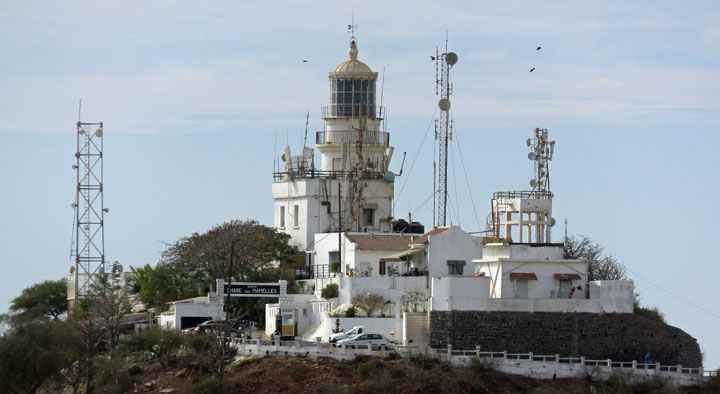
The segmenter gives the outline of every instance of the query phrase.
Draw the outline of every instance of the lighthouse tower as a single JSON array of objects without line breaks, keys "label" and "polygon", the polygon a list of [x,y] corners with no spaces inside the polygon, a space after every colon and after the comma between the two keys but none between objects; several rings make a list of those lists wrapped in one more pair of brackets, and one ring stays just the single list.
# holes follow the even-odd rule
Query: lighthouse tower
[{"label": "lighthouse tower", "polygon": [[322,108],[325,129],[316,132],[316,146],[321,158],[319,167],[315,166],[313,149],[304,146],[301,155],[292,156],[290,147],[286,147],[283,155],[284,169],[273,174],[274,224],[277,229],[292,236],[291,243],[301,251],[311,250],[315,234],[342,231],[365,232],[391,231],[391,225],[395,175],[388,170],[394,149],[389,145],[389,133],[384,130],[384,109],[377,104],[377,73],[358,59],[357,39],[353,36],[350,41],[348,53],[349,59],[342,63],[329,73],[330,91],[330,105]]}]

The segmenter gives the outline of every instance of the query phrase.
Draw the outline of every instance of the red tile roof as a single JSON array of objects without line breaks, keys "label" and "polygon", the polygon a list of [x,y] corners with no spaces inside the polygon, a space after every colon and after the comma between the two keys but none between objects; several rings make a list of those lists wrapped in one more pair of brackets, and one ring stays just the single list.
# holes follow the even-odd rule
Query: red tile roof
[{"label": "red tile roof", "polygon": [[411,239],[411,236],[398,234],[385,234],[381,235],[377,234],[346,234],[346,238],[357,245],[357,250],[370,251],[377,251],[398,252],[407,250],[409,247],[408,245]]},{"label": "red tile roof", "polygon": [[422,244],[427,242],[429,236],[435,236],[444,232],[450,229],[450,227],[438,227],[424,234],[412,242],[410,243],[413,244]]}]

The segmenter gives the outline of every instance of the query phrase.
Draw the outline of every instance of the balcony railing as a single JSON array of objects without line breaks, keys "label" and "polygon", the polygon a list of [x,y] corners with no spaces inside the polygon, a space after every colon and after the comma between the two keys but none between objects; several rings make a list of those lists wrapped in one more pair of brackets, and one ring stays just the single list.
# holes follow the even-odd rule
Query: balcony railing
[{"label": "balcony railing", "polygon": [[357,118],[362,117],[379,119],[383,119],[386,115],[386,108],[382,106],[372,105],[369,106],[357,104],[335,104],[337,105],[324,106],[321,110],[323,118],[348,117]]},{"label": "balcony railing", "polygon": [[327,171],[312,169],[305,170],[294,170],[290,172],[273,172],[273,179],[277,181],[282,180],[286,177],[294,179],[313,179],[318,178],[341,179],[359,179],[366,180],[383,179],[385,174],[383,172],[373,171]]},{"label": "balcony railing", "polygon": [[500,191],[493,194],[493,199],[512,199],[516,198],[527,199],[550,199],[553,197],[553,193],[549,191]]},{"label": "balcony railing", "polygon": [[[354,144],[359,142],[359,132],[356,130],[340,130],[336,131],[316,131],[316,144],[332,144],[347,143]],[[388,146],[390,145],[389,138],[390,136],[388,132],[376,131],[363,131],[363,144],[378,144]]]}]

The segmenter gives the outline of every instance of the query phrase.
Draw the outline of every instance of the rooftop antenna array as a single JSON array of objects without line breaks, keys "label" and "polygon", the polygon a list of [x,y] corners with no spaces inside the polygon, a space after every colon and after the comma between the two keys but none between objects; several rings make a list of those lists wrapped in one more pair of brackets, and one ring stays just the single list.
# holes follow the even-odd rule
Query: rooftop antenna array
[{"label": "rooftop antenna array", "polygon": [[75,201],[72,205],[75,211],[74,231],[74,246],[72,253],[76,264],[71,268],[71,272],[74,276],[74,289],[69,285],[69,290],[74,290],[74,295],[67,298],[76,305],[79,298],[87,296],[90,292],[93,285],[105,271],[104,230],[104,214],[110,211],[104,206],[103,193],[103,123],[86,123],[78,121],[76,134],[77,148],[75,155],[76,163],[72,167],[76,172],[76,194]]},{"label": "rooftop antenna array", "polygon": [[549,194],[550,181],[549,174],[549,162],[553,157],[555,141],[548,141],[548,129],[535,128],[534,133],[534,137],[527,140],[527,145],[530,149],[528,155],[528,159],[534,162],[534,178],[530,180],[530,184],[532,191],[537,193],[541,198]]},{"label": "rooftop antenna array", "polygon": [[431,56],[431,60],[435,61],[436,67],[436,95],[441,96],[438,105],[440,112],[440,118],[435,121],[435,138],[438,143],[437,187],[436,191],[437,195],[437,226],[441,227],[446,225],[447,212],[447,187],[448,141],[452,140],[452,128],[449,111],[451,106],[450,97],[453,87],[450,81],[450,69],[458,62],[458,56],[453,52],[448,52],[448,40],[446,35],[445,51],[441,54],[436,47],[436,56]]}]

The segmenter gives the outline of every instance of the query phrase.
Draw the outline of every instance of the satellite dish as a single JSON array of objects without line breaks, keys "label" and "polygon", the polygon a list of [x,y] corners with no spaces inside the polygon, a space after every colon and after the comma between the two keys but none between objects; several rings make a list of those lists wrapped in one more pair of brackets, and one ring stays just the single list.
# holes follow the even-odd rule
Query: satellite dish
[{"label": "satellite dish", "polygon": [[395,174],[389,171],[387,172],[386,172],[383,178],[384,181],[388,183],[393,183],[395,179]]},{"label": "satellite dish", "polygon": [[439,101],[438,106],[441,110],[446,112],[450,110],[451,104],[450,100],[446,98],[444,98]]},{"label": "satellite dish", "polygon": [[537,184],[537,181],[535,179],[531,179],[533,180],[530,180],[530,186],[534,188]]},{"label": "satellite dish", "polygon": [[550,223],[550,225],[551,227],[556,225],[556,220],[555,218],[551,218]]},{"label": "satellite dish", "polygon": [[79,129],[78,133],[82,135],[83,134],[85,133],[84,129],[80,128],[82,129]]},{"label": "satellite dish", "polygon": [[285,154],[283,154],[281,155],[281,159],[284,163],[286,160]]},{"label": "satellite dish", "polygon": [[528,159],[531,160],[535,160],[537,156],[536,156],[535,152],[532,152],[528,153]]},{"label": "satellite dish", "polygon": [[304,149],[303,147],[303,152],[302,156],[306,158],[309,158],[313,156],[313,149],[309,148],[310,147],[305,147]]},{"label": "satellite dish", "polygon": [[98,128],[95,133],[96,136],[98,137],[102,137],[103,133],[103,129],[102,128]]},{"label": "satellite dish", "polygon": [[453,65],[457,63],[458,59],[458,58],[457,54],[453,52],[450,52],[446,54],[445,58],[448,64],[452,66]]}]

